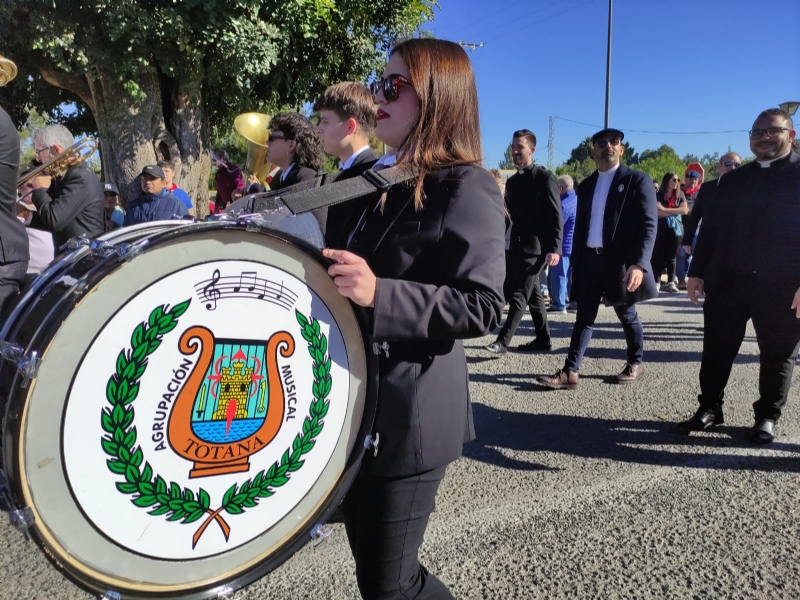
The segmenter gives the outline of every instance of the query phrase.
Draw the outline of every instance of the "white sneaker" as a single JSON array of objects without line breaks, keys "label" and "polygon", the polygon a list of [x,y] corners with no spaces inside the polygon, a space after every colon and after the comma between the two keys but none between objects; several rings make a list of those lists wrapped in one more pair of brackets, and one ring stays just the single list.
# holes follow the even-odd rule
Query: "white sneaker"
[{"label": "white sneaker", "polygon": [[679,291],[677,284],[673,281],[671,281],[668,285],[668,292],[673,293],[678,293]]}]

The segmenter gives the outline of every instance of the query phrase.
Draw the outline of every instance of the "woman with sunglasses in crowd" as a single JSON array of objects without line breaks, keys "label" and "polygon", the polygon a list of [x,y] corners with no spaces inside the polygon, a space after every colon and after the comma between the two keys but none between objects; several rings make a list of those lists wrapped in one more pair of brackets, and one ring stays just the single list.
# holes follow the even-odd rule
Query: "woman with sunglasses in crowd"
[{"label": "woman with sunglasses in crowd", "polygon": [[476,86],[470,60],[458,44],[434,39],[411,39],[393,48],[383,77],[371,86],[378,108],[376,136],[395,151],[396,165],[414,176],[408,183],[395,185],[382,197],[371,200],[350,237],[347,250],[324,250],[324,254],[335,262],[328,270],[341,294],[369,310],[368,340],[383,347],[379,359],[379,399],[372,433],[373,445],[366,451],[360,471],[343,504],[346,530],[355,561],[359,588],[363,598],[408,598],[453,599],[446,586],[419,564],[418,553],[446,466],[461,455],[463,444],[474,437],[463,339],[484,336],[498,325],[503,305],[504,255],[504,202],[492,175],[480,166],[482,152]]},{"label": "woman with sunglasses in crowd", "polygon": [[667,288],[669,292],[675,293],[679,291],[675,277],[677,256],[683,236],[682,216],[689,214],[689,206],[680,185],[680,179],[676,173],[666,173],[663,178],[657,195],[658,205],[658,221],[657,236],[652,258],[652,269],[658,285],[662,273],[666,268],[667,274]]}]

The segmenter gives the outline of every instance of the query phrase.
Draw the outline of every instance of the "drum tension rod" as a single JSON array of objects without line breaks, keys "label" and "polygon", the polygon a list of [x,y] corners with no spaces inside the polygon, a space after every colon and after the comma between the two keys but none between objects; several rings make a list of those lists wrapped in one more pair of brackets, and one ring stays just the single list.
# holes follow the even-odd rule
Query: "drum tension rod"
[{"label": "drum tension rod", "polygon": [[67,252],[73,252],[84,247],[88,247],[91,253],[102,258],[106,258],[116,254],[118,256],[128,260],[140,254],[149,242],[148,237],[133,244],[126,243],[116,244],[107,241],[95,240],[91,240],[84,234],[79,237],[72,238],[59,248]]},{"label": "drum tension rod", "polygon": [[317,546],[325,541],[335,533],[333,528],[326,524],[318,524],[311,530],[310,534],[312,546]]},{"label": "drum tension rod", "polygon": [[0,356],[4,359],[14,364],[23,378],[21,386],[22,390],[26,388],[31,379],[36,377],[41,362],[36,351],[31,352],[27,357],[23,348],[4,341],[0,340]]},{"label": "drum tension rod", "polygon": [[10,524],[16,529],[22,533],[26,541],[29,539],[28,530],[34,523],[35,519],[32,511],[30,507],[16,508],[11,498],[6,475],[4,471],[0,469],[0,510],[8,512]]}]

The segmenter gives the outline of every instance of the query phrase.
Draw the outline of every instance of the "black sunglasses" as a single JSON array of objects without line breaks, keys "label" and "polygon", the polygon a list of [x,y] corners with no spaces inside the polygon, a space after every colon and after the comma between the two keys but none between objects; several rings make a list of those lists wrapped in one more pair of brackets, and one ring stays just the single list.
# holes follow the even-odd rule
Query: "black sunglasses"
[{"label": "black sunglasses", "polygon": [[270,133],[268,137],[268,142],[272,142],[276,140],[285,140],[287,139],[284,135],[280,134],[281,135],[277,135],[274,133]]},{"label": "black sunglasses", "polygon": [[611,139],[599,139],[593,143],[597,147],[604,148],[610,145],[615,147],[619,145],[622,141],[618,138]]},{"label": "black sunglasses", "polygon": [[398,74],[390,74],[388,77],[379,79],[370,83],[369,87],[373,96],[377,96],[378,92],[382,91],[387,102],[395,101],[399,96],[399,92],[400,84],[405,84],[410,86],[411,82],[403,76]]},{"label": "black sunglasses", "polygon": [[727,161],[720,163],[722,166],[730,168],[731,167],[735,168],[739,168],[742,164],[740,162],[730,161]]}]

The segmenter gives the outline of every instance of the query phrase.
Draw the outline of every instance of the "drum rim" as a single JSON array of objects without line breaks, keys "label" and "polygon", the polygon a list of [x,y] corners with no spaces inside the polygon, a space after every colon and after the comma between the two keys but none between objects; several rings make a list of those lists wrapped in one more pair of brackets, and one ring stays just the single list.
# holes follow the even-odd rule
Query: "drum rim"
[{"label": "drum rim", "polygon": [[[317,511],[306,518],[305,524],[289,537],[285,545],[271,553],[266,559],[253,563],[245,570],[193,589],[156,592],[138,590],[120,585],[118,590],[128,599],[177,598],[196,600],[217,597],[220,589],[241,589],[264,577],[284,563],[309,542],[311,531],[319,524],[324,524],[343,499],[358,473],[365,450],[360,442],[371,432],[377,408],[378,374],[378,357],[371,352],[366,333],[369,320],[365,309],[349,302],[363,339],[367,378],[362,419],[357,432],[355,445],[347,459],[335,490],[319,503]],[[3,426],[4,464],[13,464],[15,471],[6,470],[15,505],[29,496],[23,486],[25,478],[21,444],[25,413],[33,387],[28,387],[21,405],[18,383],[19,375],[15,375],[8,404],[8,416]],[[57,328],[46,326],[61,317],[66,319],[86,293],[112,272],[121,267],[124,260],[117,257],[110,257],[86,273],[87,282],[82,294],[67,294],[55,304],[31,339],[26,352],[35,347],[46,351],[56,334]],[[92,593],[104,593],[110,589],[108,585],[78,569],[68,561],[61,560],[63,547],[50,544],[45,539],[53,533],[41,534],[35,523],[27,532],[59,572],[81,588]],[[244,225],[231,222],[200,222],[156,233],[149,243],[153,246],[166,243],[200,230],[241,230]],[[299,248],[324,268],[331,263],[317,248],[296,237],[274,230],[261,230],[252,233],[269,236]],[[13,406],[21,409],[16,416],[10,414]],[[30,509],[36,513],[35,505]]]}]

